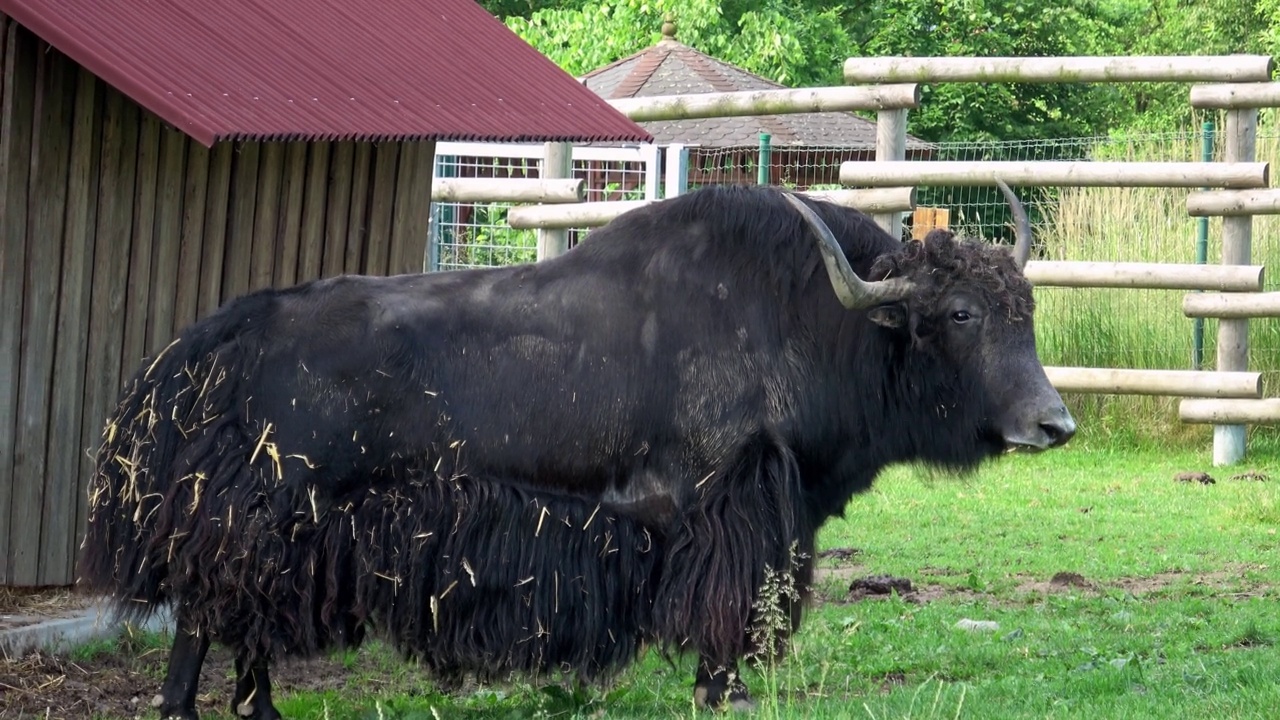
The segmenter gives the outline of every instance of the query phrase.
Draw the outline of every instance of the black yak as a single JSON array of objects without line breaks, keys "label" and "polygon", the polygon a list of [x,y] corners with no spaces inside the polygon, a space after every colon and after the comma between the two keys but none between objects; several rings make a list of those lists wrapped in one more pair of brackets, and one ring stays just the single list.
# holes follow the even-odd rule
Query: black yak
[{"label": "black yak", "polygon": [[[621,653],[583,636],[561,669],[605,668],[643,641],[699,656],[694,696],[701,704],[749,703],[736,663],[758,649],[750,631],[768,574],[786,571],[802,590],[811,582],[815,533],[889,464],[913,461],[960,473],[1011,449],[1043,450],[1066,443],[1076,427],[1036,356],[1031,288],[1021,271],[1030,249],[1030,226],[1015,195],[1001,182],[1019,223],[1015,252],[933,231],[921,242],[900,242],[860,212],[767,187],[711,187],[625,213],[561,257],[523,266],[385,277],[338,277],[242,296],[192,326],[137,372],[107,425],[91,485],[90,519],[80,569],[85,588],[110,593],[121,613],[139,616],[173,603],[180,627],[159,704],[165,713],[192,718],[195,681],[211,632],[241,653],[237,699],[255,717],[275,717],[264,688],[270,658],[312,652],[377,627],[442,671],[475,671],[475,657],[447,651],[448,643],[478,636],[469,616],[424,625],[422,602],[407,605],[415,615],[365,613],[379,604],[342,588],[370,588],[363,546],[337,543],[332,527],[400,486],[426,519],[413,532],[445,535],[455,530],[430,504],[456,476],[484,485],[520,487],[552,512],[574,517],[593,507],[631,539],[621,552],[634,555],[656,542],[652,583],[610,590],[649,606],[632,615],[603,619]],[[586,574],[586,550],[561,556],[541,544],[532,552],[540,581],[563,568]],[[532,646],[519,646],[480,670],[537,669]],[[495,638],[508,639],[527,618],[492,617]],[[528,536],[511,503],[494,501],[497,515]],[[439,569],[408,569],[406,581],[431,584]],[[240,524],[258,522],[251,542]],[[405,539],[389,531],[374,544]],[[801,620],[796,602],[789,631]],[[625,572],[615,582],[640,583]]]}]

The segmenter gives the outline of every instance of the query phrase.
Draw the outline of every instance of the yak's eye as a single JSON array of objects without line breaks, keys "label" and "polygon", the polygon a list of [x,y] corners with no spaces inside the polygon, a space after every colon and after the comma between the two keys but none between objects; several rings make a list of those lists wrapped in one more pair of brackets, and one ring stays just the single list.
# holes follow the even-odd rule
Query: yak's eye
[{"label": "yak's eye", "polygon": [[964,324],[971,320],[971,314],[967,311],[963,310],[959,310],[951,313],[951,319],[958,324]]}]

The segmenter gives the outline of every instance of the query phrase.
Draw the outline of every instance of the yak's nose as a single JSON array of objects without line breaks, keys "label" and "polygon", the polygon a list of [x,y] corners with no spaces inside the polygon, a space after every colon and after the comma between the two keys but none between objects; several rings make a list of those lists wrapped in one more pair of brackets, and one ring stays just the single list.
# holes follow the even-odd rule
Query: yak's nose
[{"label": "yak's nose", "polygon": [[1060,404],[1048,413],[1048,417],[1041,420],[1039,427],[1048,440],[1047,446],[1052,448],[1064,445],[1075,435],[1077,427],[1075,422],[1065,405]]},{"label": "yak's nose", "polygon": [[1076,423],[1063,403],[1059,400],[1040,412],[1038,418],[1029,417],[1017,424],[1013,430],[1005,435],[1004,439],[1008,449],[1028,452],[1038,452],[1066,444],[1076,434]]}]

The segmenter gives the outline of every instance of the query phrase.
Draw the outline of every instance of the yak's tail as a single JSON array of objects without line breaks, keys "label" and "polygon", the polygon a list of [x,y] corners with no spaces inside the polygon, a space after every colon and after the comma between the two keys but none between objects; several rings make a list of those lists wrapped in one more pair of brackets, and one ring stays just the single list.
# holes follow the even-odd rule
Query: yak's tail
[{"label": "yak's tail", "polygon": [[643,525],[587,498],[518,486],[490,478],[444,477],[426,471],[406,483],[373,493],[344,520],[327,526],[355,542],[356,614],[402,650],[446,679],[470,672],[486,677],[500,677],[512,671],[534,675],[571,670],[585,679],[608,677],[636,658],[650,632],[653,589],[662,555],[659,537]]},{"label": "yak's tail", "polygon": [[190,326],[154,357],[146,359],[125,386],[104,428],[93,474],[88,483],[88,523],[79,558],[78,583],[83,590],[110,596],[120,617],[144,618],[168,600],[167,578],[176,543],[190,542],[191,522],[202,499],[219,490],[215,485],[235,481],[228,475],[249,471],[242,456],[247,441],[236,403],[241,380],[251,374],[258,360],[254,343],[246,343],[246,330],[267,314],[272,300],[266,291],[234,300],[209,317]]},{"label": "yak's tail", "polygon": [[698,487],[700,495],[685,513],[668,540],[654,611],[655,631],[665,650],[697,651],[714,667],[729,667],[739,659],[752,654],[774,654],[781,651],[781,641],[796,628],[811,579],[813,534],[808,528],[800,488],[799,469],[793,454],[780,440],[761,432],[728,464]]}]

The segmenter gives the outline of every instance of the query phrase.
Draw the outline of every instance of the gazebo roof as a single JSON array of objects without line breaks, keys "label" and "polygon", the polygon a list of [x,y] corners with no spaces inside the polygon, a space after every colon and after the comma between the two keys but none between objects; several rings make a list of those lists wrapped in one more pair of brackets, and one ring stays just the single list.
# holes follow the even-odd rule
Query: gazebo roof
[{"label": "gazebo roof", "polygon": [[[605,99],[775,89],[784,86],[707,55],[677,41],[672,22],[663,25],[663,39],[654,46],[590,72],[580,78],[587,87]],[[654,136],[654,142],[663,145],[678,143],[713,148],[758,146],[760,133],[770,133],[773,147],[875,147],[877,126],[873,122],[848,112],[831,112],[643,122],[639,124]],[[908,135],[907,150],[926,150],[929,144]]]}]

